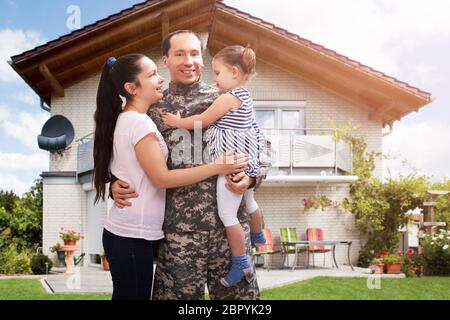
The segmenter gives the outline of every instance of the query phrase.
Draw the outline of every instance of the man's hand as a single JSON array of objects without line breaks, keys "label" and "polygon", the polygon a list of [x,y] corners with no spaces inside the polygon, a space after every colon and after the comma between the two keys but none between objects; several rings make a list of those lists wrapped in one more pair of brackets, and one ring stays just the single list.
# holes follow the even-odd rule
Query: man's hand
[{"label": "man's hand", "polygon": [[168,126],[175,127],[177,127],[181,118],[180,112],[178,111],[176,115],[169,113],[165,113],[162,117],[163,122]]},{"label": "man's hand", "polygon": [[129,187],[128,183],[125,182],[121,180],[118,180],[113,183],[111,188],[114,201],[116,206],[121,209],[127,206],[132,206],[131,202],[126,201],[126,199],[139,197],[138,196],[138,195],[135,191],[135,190]]},{"label": "man's hand", "polygon": [[226,178],[227,182],[226,184],[226,188],[232,192],[240,194],[244,193],[253,182],[254,177],[249,177],[244,173],[246,172],[241,172],[232,177],[231,175],[227,175]]}]

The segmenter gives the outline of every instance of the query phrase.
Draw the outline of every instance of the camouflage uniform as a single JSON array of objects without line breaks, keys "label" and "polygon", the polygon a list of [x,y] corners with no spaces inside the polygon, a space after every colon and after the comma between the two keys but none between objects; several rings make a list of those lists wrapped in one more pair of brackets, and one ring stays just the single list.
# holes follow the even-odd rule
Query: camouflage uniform
[{"label": "camouflage uniform", "polygon": [[[219,283],[219,279],[225,276],[231,265],[231,254],[228,244],[224,227],[218,215],[216,199],[216,187],[217,175],[199,183],[184,187],[168,189],[166,193],[166,206],[164,226],[165,238],[160,242],[158,250],[157,265],[154,282],[153,299],[204,299],[206,283],[211,299],[259,299],[259,289],[255,278],[242,280],[235,287],[225,288]],[[172,135],[176,129],[166,126],[162,121],[162,115],[167,112],[175,114],[180,111],[182,117],[199,114],[206,110],[219,95],[216,89],[200,81],[190,85],[171,84],[165,92],[162,100],[150,108],[148,114],[155,123],[166,141],[169,150],[168,169],[188,168],[199,165],[193,163],[194,155],[207,155],[206,144],[202,138],[202,150],[194,150],[194,131],[185,131],[184,138],[180,138],[178,134]],[[249,223],[242,203],[238,215],[245,232],[249,253]],[[190,139],[190,149],[178,154],[177,145],[181,139]],[[188,163],[182,163],[178,160],[187,157]],[[211,161],[205,158],[205,162]]]}]

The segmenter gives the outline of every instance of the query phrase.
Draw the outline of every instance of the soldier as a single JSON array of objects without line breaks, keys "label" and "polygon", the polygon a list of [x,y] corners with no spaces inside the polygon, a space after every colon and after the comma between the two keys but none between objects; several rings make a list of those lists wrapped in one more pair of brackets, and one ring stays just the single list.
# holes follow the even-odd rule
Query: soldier
[{"label": "soldier", "polygon": [[[159,244],[153,291],[153,299],[204,299],[206,283],[211,299],[245,299],[250,300],[259,299],[259,288],[255,277],[248,277],[233,287],[227,288],[220,284],[220,278],[224,277],[230,266],[231,254],[223,225],[218,216],[216,197],[216,176],[198,183],[182,188],[168,189],[166,193],[166,209],[163,229],[166,237]],[[206,154],[206,143],[201,139],[202,149],[196,148],[194,131],[181,131],[164,125],[161,116],[167,112],[175,114],[179,111],[182,117],[199,114],[206,110],[219,95],[216,88],[206,84],[200,80],[200,73],[203,66],[202,53],[202,43],[196,34],[188,30],[180,30],[170,34],[163,40],[162,47],[163,63],[170,71],[171,81],[160,102],[150,108],[148,114],[154,122],[166,141],[170,154],[167,165],[169,169],[185,168],[200,165]],[[262,178],[250,178],[243,172],[233,178],[227,177],[227,188],[234,192],[243,193],[247,188],[259,185]],[[125,182],[119,180],[111,184],[111,191],[117,206],[131,205],[126,199],[138,196]],[[250,254],[249,225],[242,203],[238,215],[245,233],[248,251]],[[185,147],[180,150],[181,145]]]}]

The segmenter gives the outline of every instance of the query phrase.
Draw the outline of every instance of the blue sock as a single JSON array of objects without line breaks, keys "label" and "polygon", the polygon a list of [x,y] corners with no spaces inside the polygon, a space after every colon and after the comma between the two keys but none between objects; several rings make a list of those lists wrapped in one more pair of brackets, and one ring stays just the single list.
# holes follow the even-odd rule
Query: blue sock
[{"label": "blue sock", "polygon": [[263,245],[266,243],[266,239],[263,231],[259,231],[261,232],[254,233],[250,233],[251,243],[251,244],[254,248],[256,245]]},{"label": "blue sock", "polygon": [[251,269],[251,268],[247,255],[243,255],[239,256],[233,256],[232,259],[232,264],[231,268],[229,272],[225,277],[221,279],[222,284],[229,287],[229,286],[233,286],[237,284],[245,275],[244,269]]}]

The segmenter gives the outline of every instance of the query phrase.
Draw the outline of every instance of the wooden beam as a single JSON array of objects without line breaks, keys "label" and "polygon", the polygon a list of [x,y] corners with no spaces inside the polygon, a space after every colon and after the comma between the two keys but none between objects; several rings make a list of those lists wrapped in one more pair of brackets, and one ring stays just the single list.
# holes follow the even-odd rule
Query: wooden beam
[{"label": "wooden beam", "polygon": [[[159,10],[157,10],[140,16],[133,20],[120,23],[118,22],[111,26],[109,30],[102,30],[102,28],[95,29],[92,33],[96,33],[95,35],[91,34],[82,35],[88,39],[81,41],[76,39],[69,44],[65,44],[66,48],[59,54],[54,54],[43,60],[42,62],[48,65],[52,65],[65,60],[78,55],[83,51],[96,51],[92,48],[97,48],[99,43],[104,43],[111,46],[112,39],[119,43],[127,40],[137,30],[141,30],[145,28],[150,31],[155,25],[159,25],[158,20],[161,14]],[[180,0],[172,3],[165,11],[169,13],[174,13],[192,4],[192,0]],[[31,58],[31,62],[27,62],[27,66],[23,66],[22,72],[26,73],[35,67],[35,64]],[[202,9],[202,2],[198,2],[199,9]],[[64,63],[63,63],[57,67],[64,67]]]},{"label": "wooden beam", "polygon": [[369,114],[368,118],[369,120],[373,120],[381,118],[386,112],[392,110],[395,106],[395,105],[394,101],[390,101],[383,106],[375,110]]},{"label": "wooden beam", "polygon": [[[143,50],[147,51],[156,46],[160,46],[161,40],[160,29],[155,29],[153,33],[142,33],[140,36],[123,43],[123,45],[117,46],[113,49],[109,47],[105,47],[82,57],[78,56],[73,62],[67,63],[65,67],[58,72],[55,72],[55,76],[65,85],[72,82],[76,79],[72,76],[79,70],[82,69],[85,75],[92,74],[98,71],[98,67],[110,56],[119,56],[131,52],[143,52]],[[172,21],[171,27],[173,31],[180,29],[195,29],[202,24],[207,22],[209,17],[209,13],[205,11],[198,16],[186,18],[188,17],[180,18]],[[46,83],[46,81],[41,81],[36,84],[40,86]],[[90,70],[94,64],[95,66],[95,71],[91,73]],[[66,79],[71,79],[68,83]]]},{"label": "wooden beam", "polygon": [[163,39],[169,34],[170,25],[169,22],[169,16],[167,12],[165,11],[164,10],[161,14],[160,19],[161,17],[162,40]]},{"label": "wooden beam", "polygon": [[251,47],[249,48],[252,48],[256,55],[260,47],[261,41],[260,42],[260,37],[257,37],[253,40],[252,40],[249,46]]},{"label": "wooden beam", "polygon": [[39,67],[40,72],[49,84],[55,93],[60,97],[64,97],[64,89],[58,81],[53,75],[48,68],[46,64],[41,64]]}]

